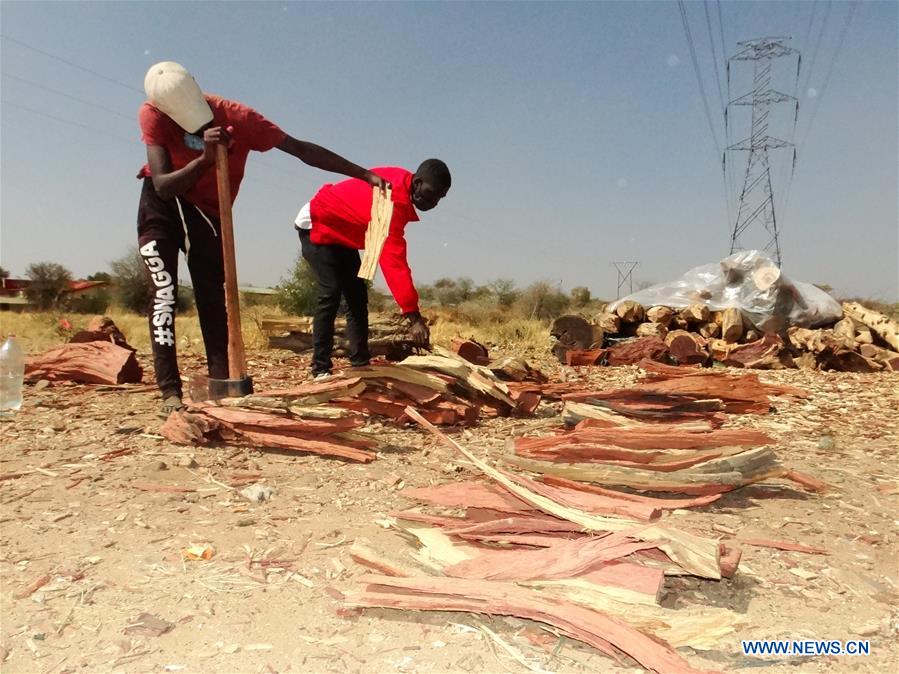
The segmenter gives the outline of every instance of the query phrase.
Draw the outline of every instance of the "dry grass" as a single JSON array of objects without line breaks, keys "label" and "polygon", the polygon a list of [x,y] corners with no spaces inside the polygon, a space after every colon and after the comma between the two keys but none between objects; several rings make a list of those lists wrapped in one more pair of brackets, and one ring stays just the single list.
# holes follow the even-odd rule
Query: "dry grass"
[{"label": "dry grass", "polygon": [[[85,328],[93,315],[49,312],[5,312],[0,315],[0,335],[16,334],[26,353],[38,353],[66,342],[72,333]],[[142,352],[150,352],[150,337],[146,317],[134,313],[113,308],[105,314],[111,317],[133,347]],[[176,334],[179,352],[205,353],[198,318],[195,312],[189,312],[176,317]],[[264,316],[279,315],[279,310],[266,307],[251,307],[242,312],[242,331],[247,348],[260,348],[266,344],[258,322]],[[73,330],[65,330],[59,324],[63,318],[72,325]]]},{"label": "dry grass", "polygon": [[[486,312],[476,324],[473,317],[448,310],[431,310],[427,313],[432,322],[432,342],[448,347],[453,337],[460,336],[491,344],[503,349],[515,348],[549,348],[548,322],[507,316],[499,312]],[[71,334],[86,327],[93,315],[49,312],[0,313],[0,335],[15,334],[27,353],[38,353],[66,342]],[[130,344],[142,352],[150,352],[150,340],[146,317],[118,309],[111,309],[107,313],[126,336]],[[272,307],[249,307],[242,310],[242,328],[245,344],[248,349],[266,348],[266,338],[260,328],[262,318],[284,316],[280,310]],[[198,318],[194,311],[178,315],[176,322],[176,333],[179,352],[205,354]],[[71,331],[60,327],[61,319],[65,319],[73,326]]]}]

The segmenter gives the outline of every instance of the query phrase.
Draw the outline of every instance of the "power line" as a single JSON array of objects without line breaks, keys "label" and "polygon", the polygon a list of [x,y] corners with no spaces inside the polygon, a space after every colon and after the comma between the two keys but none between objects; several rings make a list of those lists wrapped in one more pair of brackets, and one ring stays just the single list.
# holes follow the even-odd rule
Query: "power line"
[{"label": "power line", "polygon": [[687,15],[684,3],[684,0],[678,0],[678,5],[696,77],[701,96],[706,117],[717,155],[721,154],[720,144],[718,142],[703,82],[693,39],[690,29]]},{"label": "power line", "polygon": [[17,44],[25,48],[55,60],[66,64],[73,68],[86,72],[106,81],[140,94],[144,96],[144,91],[120,80],[106,76],[90,68],[78,64],[74,62],[36,47],[19,39],[4,34],[0,34],[0,39],[7,40]]},{"label": "power line", "polygon": [[107,129],[102,129],[70,120],[54,116],[46,112],[25,106],[12,101],[4,100],[2,105],[17,108],[30,113],[45,117],[60,123],[85,129],[131,145],[139,144],[139,142],[133,139],[127,139],[121,136],[109,133]]},{"label": "power line", "polygon": [[828,0],[819,32],[811,56],[810,62],[804,82],[801,91],[803,92],[807,91],[808,86],[817,58],[830,13],[832,2]]},{"label": "power line", "polygon": [[69,99],[85,105],[109,112],[111,114],[124,118],[132,122],[136,119],[136,115],[127,115],[90,101],[85,100],[39,83],[13,74],[3,70],[2,76],[16,80]]}]

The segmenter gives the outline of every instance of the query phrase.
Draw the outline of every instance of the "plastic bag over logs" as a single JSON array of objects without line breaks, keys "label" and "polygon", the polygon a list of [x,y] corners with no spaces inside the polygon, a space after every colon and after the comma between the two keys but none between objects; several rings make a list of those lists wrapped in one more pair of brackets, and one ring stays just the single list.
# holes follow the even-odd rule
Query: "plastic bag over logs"
[{"label": "plastic bag over logs", "polygon": [[646,307],[663,306],[679,309],[698,303],[705,303],[713,312],[736,307],[759,330],[769,333],[778,333],[791,326],[812,327],[833,323],[842,317],[842,308],[834,298],[819,288],[809,283],[794,281],[785,276],[772,260],[761,251],[747,250],[728,256],[720,262],[695,267],[676,280],[651,286],[616,301],[609,307],[612,312],[623,301],[632,300]]}]

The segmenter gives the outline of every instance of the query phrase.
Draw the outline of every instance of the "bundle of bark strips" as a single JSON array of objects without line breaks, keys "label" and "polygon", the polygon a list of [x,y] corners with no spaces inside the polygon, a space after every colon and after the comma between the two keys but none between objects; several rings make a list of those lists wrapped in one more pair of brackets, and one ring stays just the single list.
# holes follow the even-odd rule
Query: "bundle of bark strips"
[{"label": "bundle of bark strips", "polygon": [[664,523],[663,514],[670,509],[707,506],[719,496],[682,499],[656,499],[607,489],[597,493],[566,485],[553,485],[489,466],[410,410],[410,416],[471,462],[487,479],[406,490],[402,494],[435,507],[464,510],[462,517],[408,510],[394,513],[395,529],[416,545],[406,554],[397,554],[395,545],[358,542],[349,551],[354,560],[380,574],[361,577],[362,589],[345,596],[349,606],[441,611],[461,611],[526,618],[543,623],[616,659],[628,656],[651,672],[697,672],[673,649],[686,646],[705,650],[736,630],[741,619],[731,611],[710,607],[693,607],[683,612],[658,605],[665,575],[692,575],[714,580],[735,574],[740,551]]},{"label": "bundle of bark strips", "polygon": [[324,404],[339,397],[361,393],[365,387],[360,378],[312,383],[293,388],[214,402],[191,403],[186,410],[171,414],[160,431],[165,438],[178,444],[201,445],[218,442],[242,446],[310,453],[363,462],[374,461],[379,443],[369,435],[353,432],[366,422],[362,415]]},{"label": "bundle of bark strips", "polygon": [[135,349],[128,344],[124,335],[110,318],[96,315],[89,323],[86,330],[75,333],[69,343],[27,358],[25,365],[25,380],[30,381],[45,379],[51,381],[70,381],[79,383],[115,385],[142,382],[143,370],[136,358]]},{"label": "bundle of bark strips", "polygon": [[899,324],[885,315],[867,308],[858,303],[844,303],[842,319],[830,327],[815,329],[791,327],[781,334],[760,333],[736,308],[713,312],[701,302],[680,310],[663,306],[645,307],[633,301],[624,301],[612,312],[602,312],[591,322],[580,316],[563,316],[555,322],[551,332],[558,339],[553,351],[561,362],[570,365],[628,365],[646,359],[678,365],[708,365],[719,363],[732,367],[766,369],[795,368],[865,372],[899,369]]}]

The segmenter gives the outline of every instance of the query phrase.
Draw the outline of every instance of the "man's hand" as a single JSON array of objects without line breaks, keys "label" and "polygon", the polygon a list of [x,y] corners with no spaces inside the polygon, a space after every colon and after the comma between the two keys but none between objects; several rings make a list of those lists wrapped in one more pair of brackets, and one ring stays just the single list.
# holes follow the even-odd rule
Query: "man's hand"
[{"label": "man's hand", "polygon": [[410,324],[410,329],[409,334],[414,344],[420,348],[430,348],[430,332],[425,320],[418,311],[405,315]]},{"label": "man's hand", "polygon": [[234,128],[230,126],[226,128],[218,127],[212,127],[204,131],[203,138],[204,144],[203,161],[211,165],[216,162],[216,146],[220,144],[230,147],[233,141],[230,135]]},{"label": "man's hand", "polygon": [[390,182],[370,171],[368,171],[365,179],[371,186],[379,188],[382,193],[385,193],[388,188],[392,187]]}]

